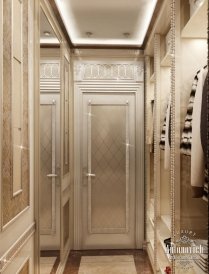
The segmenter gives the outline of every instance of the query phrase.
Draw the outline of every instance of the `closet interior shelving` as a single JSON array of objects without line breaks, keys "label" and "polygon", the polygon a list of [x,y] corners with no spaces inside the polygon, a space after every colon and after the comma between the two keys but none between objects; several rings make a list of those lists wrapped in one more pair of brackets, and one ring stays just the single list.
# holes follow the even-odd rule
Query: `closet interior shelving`
[{"label": "closet interior shelving", "polygon": [[[166,252],[164,240],[168,238],[174,239],[174,235],[183,229],[194,231],[200,239],[207,240],[207,203],[201,198],[192,198],[190,183],[190,156],[181,155],[180,146],[180,142],[183,128],[193,80],[196,72],[206,64],[207,60],[207,18],[208,0],[203,0],[193,14],[190,16],[190,5],[189,0],[164,0],[162,6],[147,43],[145,50],[146,82],[146,94],[145,98],[146,112],[146,209],[147,207],[146,227],[147,251],[155,274],[156,273],[165,273],[165,268],[170,266],[176,273],[183,273],[174,262],[172,262]],[[162,128],[165,116],[169,97],[173,91],[173,97],[172,102],[175,112],[174,116],[171,119],[171,123],[175,123],[175,135],[172,137],[175,142],[175,149],[170,151],[170,162],[174,160],[174,167],[165,168],[165,151],[160,148],[160,143]],[[203,271],[193,262],[193,267],[186,273],[193,274],[208,273]],[[174,168],[174,183],[171,179],[171,168]],[[175,56],[171,56],[171,47],[175,48]],[[172,81],[175,81],[175,87],[172,91]],[[172,182],[174,185],[174,193],[172,193]],[[173,22],[173,32],[170,31]],[[175,33],[175,37],[171,37],[172,33]]]}]

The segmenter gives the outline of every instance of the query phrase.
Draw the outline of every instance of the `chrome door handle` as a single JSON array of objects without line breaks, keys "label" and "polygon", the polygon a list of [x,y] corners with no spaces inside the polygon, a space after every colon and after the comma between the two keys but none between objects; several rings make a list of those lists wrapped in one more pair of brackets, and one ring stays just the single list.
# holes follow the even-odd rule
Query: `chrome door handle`
[{"label": "chrome door handle", "polygon": [[89,177],[96,177],[96,175],[91,173],[87,173],[86,176]]},{"label": "chrome door handle", "polygon": [[52,177],[57,177],[59,175],[55,174],[47,174],[47,177],[54,178]]}]

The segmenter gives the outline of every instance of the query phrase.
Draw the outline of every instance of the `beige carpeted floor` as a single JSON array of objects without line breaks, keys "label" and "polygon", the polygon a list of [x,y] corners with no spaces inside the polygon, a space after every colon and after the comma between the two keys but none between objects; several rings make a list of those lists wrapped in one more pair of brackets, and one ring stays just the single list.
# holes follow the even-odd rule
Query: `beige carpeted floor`
[{"label": "beige carpeted floor", "polygon": [[118,256],[83,256],[81,259],[81,263],[79,269],[79,274],[131,274],[137,274],[136,270],[133,256],[131,255],[120,255]]},{"label": "beige carpeted floor", "polygon": [[57,258],[55,257],[40,257],[40,274],[50,274],[51,272],[55,262]]}]

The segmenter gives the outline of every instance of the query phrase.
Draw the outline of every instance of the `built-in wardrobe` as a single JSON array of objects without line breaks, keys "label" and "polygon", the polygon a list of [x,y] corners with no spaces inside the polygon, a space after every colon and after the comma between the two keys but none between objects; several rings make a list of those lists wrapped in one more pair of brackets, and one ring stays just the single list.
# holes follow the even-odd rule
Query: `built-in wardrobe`
[{"label": "built-in wardrobe", "polygon": [[[208,233],[207,219],[208,215],[208,186],[206,160],[205,154],[207,145],[206,136],[207,66],[207,27],[208,21],[207,17],[208,1],[165,0],[162,5],[147,43],[145,51],[145,80],[146,130],[145,151],[146,171],[146,234],[147,250],[153,269],[154,273],[179,273],[199,274],[208,273],[207,245]],[[176,247],[193,248],[189,252],[182,249],[178,252]]]}]

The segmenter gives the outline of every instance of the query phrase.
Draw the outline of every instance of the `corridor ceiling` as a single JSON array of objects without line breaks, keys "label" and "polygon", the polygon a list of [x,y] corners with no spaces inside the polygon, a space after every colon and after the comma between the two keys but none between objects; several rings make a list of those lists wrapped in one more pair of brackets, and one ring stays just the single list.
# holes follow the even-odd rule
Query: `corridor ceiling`
[{"label": "corridor ceiling", "polygon": [[46,16],[42,10],[41,9],[40,18],[40,43],[43,44],[59,44],[59,41],[56,36],[51,25],[50,24]]},{"label": "corridor ceiling", "polygon": [[54,0],[61,16],[66,29],[73,45],[76,46],[89,46],[93,45],[114,46],[135,46],[140,47],[143,43],[147,31],[152,18],[153,13],[157,4],[157,0]]}]

